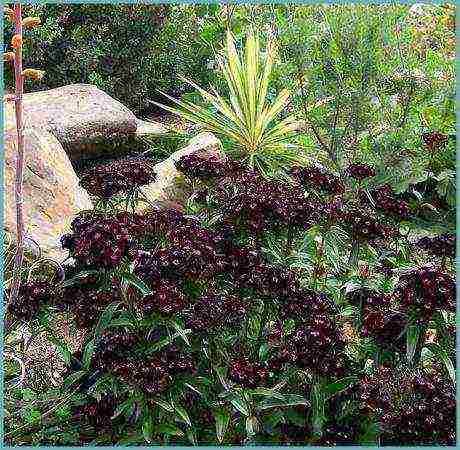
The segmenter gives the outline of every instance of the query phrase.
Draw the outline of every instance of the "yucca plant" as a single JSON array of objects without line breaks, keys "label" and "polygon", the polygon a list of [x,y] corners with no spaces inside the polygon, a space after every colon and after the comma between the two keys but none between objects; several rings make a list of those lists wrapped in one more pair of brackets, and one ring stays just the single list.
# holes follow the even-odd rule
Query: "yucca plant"
[{"label": "yucca plant", "polygon": [[[225,58],[220,59],[219,64],[220,71],[224,75],[229,91],[229,100],[225,99],[212,88],[210,93],[187,78],[180,78],[199,92],[206,105],[200,106],[188,101],[175,99],[161,91],[175,106],[169,106],[154,102],[158,106],[202,127],[231,142],[232,146],[230,150],[233,155],[247,162],[250,167],[258,169],[265,175],[287,167],[298,158],[294,146],[289,144],[288,140],[293,134],[297,125],[295,118],[290,115],[282,120],[279,115],[289,102],[289,90],[283,89],[273,102],[269,103],[266,98],[275,55],[275,46],[273,40],[268,41],[265,56],[262,57],[258,35],[252,31],[248,33],[243,54],[238,54],[232,33],[228,30],[225,51]],[[209,104],[214,109],[209,109]]]}]

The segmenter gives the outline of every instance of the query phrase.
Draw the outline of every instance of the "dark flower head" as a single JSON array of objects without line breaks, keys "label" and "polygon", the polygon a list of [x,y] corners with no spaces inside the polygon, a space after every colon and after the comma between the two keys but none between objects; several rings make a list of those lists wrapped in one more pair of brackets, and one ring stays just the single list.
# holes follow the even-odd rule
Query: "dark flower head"
[{"label": "dark flower head", "polygon": [[30,281],[20,285],[17,299],[9,304],[8,310],[11,315],[17,319],[26,321],[31,320],[36,317],[39,311],[40,307],[50,302],[52,298],[52,288],[49,282],[43,281]]},{"label": "dark flower head", "polygon": [[141,159],[124,160],[116,161],[106,164],[99,165],[91,169],[84,174],[81,179],[81,185],[90,193],[101,198],[109,198],[120,193],[131,191],[133,188],[142,186],[153,182],[156,176],[149,161]]},{"label": "dark flower head", "polygon": [[448,274],[436,269],[429,267],[421,267],[423,268],[413,270],[400,277],[398,284],[395,291],[395,297],[400,303],[402,308],[409,313],[415,313],[421,320],[430,320],[434,313],[440,310],[456,312],[456,288],[455,281]]},{"label": "dark flower head", "polygon": [[365,241],[372,241],[378,239],[387,239],[396,234],[396,230],[383,222],[371,210],[365,209],[355,209],[357,208],[339,212],[338,216],[344,225],[355,239]]},{"label": "dark flower head", "polygon": [[185,296],[177,285],[170,281],[162,279],[158,281],[154,288],[153,293],[143,297],[140,303],[140,307],[144,314],[149,314],[156,313],[165,316],[172,316],[179,313],[181,311],[187,306],[188,302]]},{"label": "dark flower head", "polygon": [[389,312],[381,309],[373,308],[365,311],[363,319],[362,332],[363,336],[372,336],[380,347],[387,349],[397,350],[401,353],[405,352],[405,338],[404,333],[407,323],[407,319],[404,314],[397,312]]},{"label": "dark flower head", "polygon": [[292,176],[300,182],[304,186],[309,189],[313,189],[319,192],[322,192],[326,194],[335,195],[342,194],[345,190],[344,186],[338,177],[321,168],[313,166],[307,167],[294,167],[291,172]]},{"label": "dark flower head", "polygon": [[112,268],[118,265],[126,254],[129,248],[129,236],[125,228],[121,226],[115,218],[111,217],[105,218],[98,215],[91,216],[77,217],[72,223],[73,233],[65,236],[62,242],[63,248],[67,248],[70,252],[71,256],[80,264],[87,267],[95,267]]},{"label": "dark flower head", "polygon": [[417,246],[436,256],[443,257],[447,257],[454,258],[456,249],[456,239],[455,235],[451,234],[444,234],[439,236],[431,237],[425,237],[421,239],[417,242]]},{"label": "dark flower head", "polygon": [[350,177],[359,181],[361,181],[367,178],[371,178],[375,176],[376,174],[375,170],[370,166],[365,164],[352,164],[347,167],[346,172]]},{"label": "dark flower head", "polygon": [[268,376],[268,370],[261,365],[262,364],[252,362],[248,357],[242,357],[231,362],[228,375],[230,380],[244,387],[253,388],[264,385]]},{"label": "dark flower head", "polygon": [[442,133],[436,132],[427,132],[422,135],[422,139],[427,149],[431,151],[436,150],[442,148],[446,144],[448,140],[448,136]]},{"label": "dark flower head", "polygon": [[[405,201],[398,199],[393,189],[389,185],[385,185],[371,192],[371,194],[374,200],[376,209],[377,209],[401,219],[407,219],[409,215],[409,205]],[[361,201],[366,205],[370,204],[366,194],[362,192],[360,193]]]},{"label": "dark flower head", "polygon": [[436,371],[432,372],[421,370],[415,373],[397,373],[391,368],[380,368],[375,375],[366,378],[362,381],[359,395],[362,411],[368,414],[372,414],[379,422],[382,433],[381,437],[382,445],[455,445],[455,411],[456,405],[454,385],[447,378]]},{"label": "dark flower head", "polygon": [[227,327],[234,328],[239,326],[242,322],[248,309],[246,302],[235,296],[206,295],[198,299],[190,310],[187,315],[187,326],[199,333],[213,333],[218,332]]},{"label": "dark flower head", "polygon": [[198,153],[193,153],[188,155],[182,156],[178,161],[174,162],[177,169],[186,175],[191,177],[206,180],[227,175],[231,168],[229,163],[221,157],[217,155]]}]

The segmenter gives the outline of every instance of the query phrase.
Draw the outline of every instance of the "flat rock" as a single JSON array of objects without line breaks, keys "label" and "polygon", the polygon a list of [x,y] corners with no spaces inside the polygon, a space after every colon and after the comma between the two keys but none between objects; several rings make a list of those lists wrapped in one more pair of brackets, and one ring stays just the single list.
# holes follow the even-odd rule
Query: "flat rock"
[{"label": "flat rock", "polygon": [[[119,153],[130,151],[130,143],[139,136],[144,136],[148,134],[164,134],[164,128],[161,124],[140,121],[128,108],[95,86],[86,84],[73,84],[49,90],[24,94],[24,113],[26,125],[33,128],[44,129],[56,137],[67,153],[72,161],[115,155]],[[5,113],[5,120],[10,126],[15,120],[14,109],[10,108]]]}]

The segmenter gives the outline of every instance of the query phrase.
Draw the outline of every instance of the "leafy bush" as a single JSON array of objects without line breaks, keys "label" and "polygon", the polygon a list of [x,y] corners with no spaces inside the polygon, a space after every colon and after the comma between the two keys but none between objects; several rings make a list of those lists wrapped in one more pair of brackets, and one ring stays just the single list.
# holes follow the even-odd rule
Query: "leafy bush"
[{"label": "leafy bush", "polygon": [[[284,176],[275,171],[269,179],[231,157],[224,161],[199,154],[184,156],[175,164],[194,191],[181,210],[152,210],[143,214],[131,213],[141,185],[154,178],[148,159],[135,161],[122,179],[118,162],[89,171],[82,181],[100,199],[94,210],[81,214],[61,241],[74,260],[61,269],[24,280],[20,298],[6,310],[9,327],[27,323],[35,334],[45,330],[67,365],[62,386],[37,393],[21,385],[27,344],[7,338],[6,442],[11,444],[104,445],[179,444],[444,445],[455,444],[455,185],[454,104],[452,100],[452,41],[436,44],[438,37],[452,32],[452,9],[432,6],[432,21],[417,20],[406,6],[310,6],[302,7],[253,5],[246,8],[194,9],[197,14],[225,15],[224,20],[204,21],[202,32],[210,42],[221,39],[227,23],[239,40],[249,24],[258,29],[262,40],[275,33],[283,49],[267,91],[267,101],[273,101],[281,87],[293,90],[293,101],[279,117],[293,114],[306,121],[305,133],[290,141],[312,161],[292,166],[283,160]],[[63,316],[71,320],[73,333],[84,331],[86,338],[80,350],[74,353],[57,337]],[[167,6],[167,13],[183,11]]]},{"label": "leafy bush", "polygon": [[[158,98],[156,89],[160,88],[174,95],[182,94],[187,88],[176,77],[186,68],[188,74],[201,82],[207,82],[210,73],[206,68],[211,52],[211,48],[198,38],[199,31],[196,27],[198,22],[197,9],[185,6],[155,5],[53,5],[30,5],[25,8],[46,19],[42,27],[31,33],[31,41],[24,56],[26,65],[32,67],[47,67],[47,74],[40,85],[33,86],[39,90],[75,83],[87,83],[94,84],[139,113],[152,106],[146,100]],[[5,67],[6,85],[11,84],[13,73]],[[6,43],[12,31],[8,25],[5,29]]]},{"label": "leafy bush", "polygon": [[[68,248],[75,263],[65,266],[66,280],[56,284],[30,280],[22,289],[19,303],[9,306],[8,314],[18,319],[49,323],[56,311],[68,311],[78,329],[88,330],[84,347],[73,355],[65,349],[68,368],[62,392],[65,419],[35,406],[33,419],[15,430],[13,417],[7,423],[8,442],[45,443],[52,437],[57,444],[97,444],[278,443],[291,442],[322,445],[383,443],[453,444],[455,440],[454,337],[451,327],[455,310],[453,238],[439,237],[433,255],[425,237],[416,246],[406,239],[402,226],[413,214],[406,203],[407,215],[387,206],[390,199],[402,206],[388,188],[382,205],[381,195],[367,189],[374,172],[354,167],[347,172],[359,178],[343,177],[339,189],[324,189],[323,179],[334,181],[332,174],[308,168],[293,168],[291,181],[264,178],[235,162],[208,161],[191,154],[176,162],[195,190],[184,211],[154,210],[142,215],[104,208],[86,213],[72,222],[72,233],[63,238],[63,247]],[[98,178],[96,194],[112,183],[110,176]],[[24,314],[24,304],[33,306]],[[443,421],[433,419],[442,413]]]}]

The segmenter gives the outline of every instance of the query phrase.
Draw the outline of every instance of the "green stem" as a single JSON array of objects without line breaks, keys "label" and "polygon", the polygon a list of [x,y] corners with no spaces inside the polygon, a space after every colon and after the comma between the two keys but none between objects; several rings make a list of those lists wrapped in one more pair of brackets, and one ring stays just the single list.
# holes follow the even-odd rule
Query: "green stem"
[{"label": "green stem", "polygon": [[262,342],[263,335],[263,331],[265,328],[269,313],[269,309],[268,306],[264,300],[263,302],[263,306],[262,313],[259,325],[259,328],[258,335],[255,347],[255,357],[258,358],[258,356]]}]

